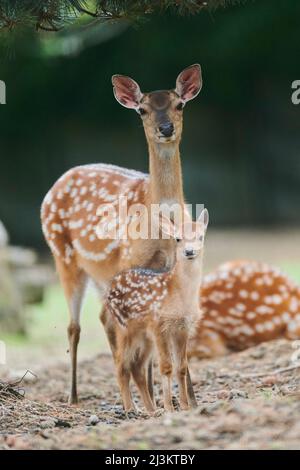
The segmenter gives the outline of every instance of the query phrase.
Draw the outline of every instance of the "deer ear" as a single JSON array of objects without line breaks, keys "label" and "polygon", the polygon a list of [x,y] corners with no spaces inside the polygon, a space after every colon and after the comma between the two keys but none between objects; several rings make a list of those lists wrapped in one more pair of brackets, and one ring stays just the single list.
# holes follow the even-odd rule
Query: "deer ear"
[{"label": "deer ear", "polygon": [[112,78],[113,89],[116,100],[124,107],[137,110],[143,95],[138,84],[134,80],[129,77],[120,75],[114,75]]},{"label": "deer ear", "polygon": [[181,98],[184,103],[196,97],[199,93],[202,87],[202,77],[201,68],[199,64],[195,64],[188,67],[181,72],[178,76],[176,82],[176,87],[175,91]]},{"label": "deer ear", "polygon": [[204,226],[205,231],[206,230],[209,222],[209,214],[207,209],[205,207],[205,210],[204,208],[198,218],[197,222]]}]

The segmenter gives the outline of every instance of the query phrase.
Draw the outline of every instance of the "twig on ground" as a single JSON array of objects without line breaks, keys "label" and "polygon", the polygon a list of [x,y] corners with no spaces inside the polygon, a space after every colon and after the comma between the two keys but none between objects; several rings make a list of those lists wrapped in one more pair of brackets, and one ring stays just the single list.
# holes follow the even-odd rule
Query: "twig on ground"
[{"label": "twig on ground", "polygon": [[29,373],[35,377],[38,377],[32,371],[28,370],[26,370],[26,371],[21,378],[14,382],[6,382],[0,381],[0,399],[1,401],[5,400],[9,398],[24,398],[25,394],[25,392],[23,388],[19,388],[27,374]]},{"label": "twig on ground", "polygon": [[273,370],[263,372],[248,374],[241,374],[240,377],[243,378],[247,378],[264,377],[270,375],[275,375],[279,374],[293,370],[299,369],[300,368],[300,364],[295,364],[290,366]]}]

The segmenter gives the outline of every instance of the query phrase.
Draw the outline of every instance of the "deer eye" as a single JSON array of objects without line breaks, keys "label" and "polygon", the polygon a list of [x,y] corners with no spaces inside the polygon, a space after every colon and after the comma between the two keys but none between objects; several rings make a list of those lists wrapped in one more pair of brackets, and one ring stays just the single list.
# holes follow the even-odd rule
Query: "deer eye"
[{"label": "deer eye", "polygon": [[181,240],[181,238],[177,237],[176,240],[176,241],[178,244]]},{"label": "deer eye", "polygon": [[183,109],[184,105],[181,101],[176,107],[177,110],[180,111]]},{"label": "deer eye", "polygon": [[144,108],[139,108],[139,110],[138,110],[140,115],[142,116],[148,113],[147,112]]}]

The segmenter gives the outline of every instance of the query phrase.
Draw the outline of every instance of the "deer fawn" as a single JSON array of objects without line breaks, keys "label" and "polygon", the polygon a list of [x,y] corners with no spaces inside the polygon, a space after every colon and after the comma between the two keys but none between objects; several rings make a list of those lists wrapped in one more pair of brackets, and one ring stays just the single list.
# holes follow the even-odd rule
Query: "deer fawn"
[{"label": "deer fawn", "polygon": [[[170,222],[164,221],[162,229],[166,235],[177,241],[176,257],[177,261],[173,269],[167,272],[160,272],[138,268],[124,271],[116,275],[112,282],[107,298],[106,306],[115,321],[116,329],[116,360],[117,376],[126,413],[134,408],[130,392],[130,376],[132,376],[138,388],[146,409],[150,412],[155,411],[155,402],[149,392],[149,386],[146,371],[153,354],[154,343],[157,349],[160,369],[162,377],[164,408],[169,411],[173,411],[172,396],[172,373],[175,368],[179,389],[180,409],[186,409],[191,405],[195,405],[193,396],[189,395],[187,379],[188,368],[187,359],[187,341],[193,327],[201,315],[199,304],[199,290],[201,282],[204,238],[208,222],[208,212],[204,208],[197,222],[186,224],[178,229]],[[172,351],[175,358],[175,367],[172,362]]]},{"label": "deer fawn", "polygon": [[300,289],[277,268],[273,268],[263,263],[247,261],[236,261],[223,264],[216,271],[211,274],[204,276],[200,294],[200,300],[203,313],[202,321],[198,325],[196,333],[189,345],[189,355],[201,357],[210,357],[225,354],[231,350],[242,350],[261,342],[283,337],[290,339],[300,338]]},{"label": "deer fawn", "polygon": [[[126,197],[129,207],[139,202],[149,209],[152,204],[164,204],[170,207],[175,203],[184,206],[179,146],[182,132],[183,108],[186,103],[197,96],[202,86],[201,67],[197,64],[184,69],[178,76],[175,90],[142,93],[138,84],[129,77],[118,75],[112,77],[114,94],[119,103],[128,108],[133,109],[140,115],[148,144],[150,175],[106,164],[87,165],[73,168],[61,177],[47,194],[42,204],[41,215],[43,232],[54,257],[57,269],[69,307],[70,319],[68,330],[72,370],[70,403],[77,403],[77,350],[80,334],[80,313],[87,278],[91,278],[101,291],[107,286],[109,280],[119,271],[136,266],[162,269],[171,268],[175,262],[175,251],[171,240],[156,239],[138,240],[100,240],[95,233],[99,219],[96,212],[99,205],[108,204],[117,207],[120,196]],[[115,337],[114,326],[104,309],[101,317],[114,355]]]}]

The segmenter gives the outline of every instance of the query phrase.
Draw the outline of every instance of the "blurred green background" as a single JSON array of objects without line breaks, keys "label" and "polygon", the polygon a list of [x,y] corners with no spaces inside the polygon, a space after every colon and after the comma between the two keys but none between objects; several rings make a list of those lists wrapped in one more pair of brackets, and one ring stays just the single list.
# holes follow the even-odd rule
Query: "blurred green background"
[{"label": "blurred green background", "polygon": [[294,0],[260,0],[208,14],[204,13],[191,17],[159,16],[137,26],[116,26],[108,32],[104,29],[103,40],[84,48],[74,49],[74,40],[65,41],[62,51],[56,55],[57,39],[42,43],[36,37],[21,37],[11,46],[2,43],[1,52],[0,77],[7,84],[7,105],[0,107],[0,143],[1,161],[0,184],[0,217],[6,226],[14,243],[33,246],[46,251],[40,227],[39,208],[45,193],[60,175],[71,166],[93,162],[108,162],[147,171],[147,151],[141,123],[136,113],[120,107],[113,97],[110,79],[113,73],[128,74],[137,80],[145,91],[173,87],[178,73],[187,65],[197,62],[202,64],[204,85],[200,96],[185,109],[182,155],[186,195],[189,202],[205,203],[209,208],[214,226],[284,226],[299,225],[300,187],[300,107],[291,103],[291,83],[300,77],[299,59],[300,53],[299,29],[300,3]]}]

